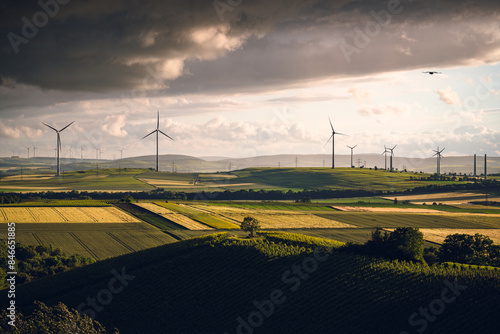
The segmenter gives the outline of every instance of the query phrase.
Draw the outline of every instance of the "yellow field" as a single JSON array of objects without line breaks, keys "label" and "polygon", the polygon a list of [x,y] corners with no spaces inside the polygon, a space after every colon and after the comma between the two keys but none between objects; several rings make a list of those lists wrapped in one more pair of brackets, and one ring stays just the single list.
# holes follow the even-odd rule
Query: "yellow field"
[{"label": "yellow field", "polygon": [[500,229],[419,229],[424,235],[424,239],[435,242],[441,244],[448,235],[455,234],[464,234],[473,235],[477,233],[487,236],[496,244],[500,244]]},{"label": "yellow field", "polygon": [[[471,201],[479,201],[484,200],[486,194],[470,193],[465,193],[453,192],[451,193],[440,193],[419,195],[415,195],[397,196],[399,201],[408,200],[415,204],[430,203],[435,202],[439,203],[440,202],[450,205],[461,204],[465,204]],[[500,197],[494,196],[488,196],[489,200],[495,201],[499,201]],[[381,197],[386,199],[393,200],[395,197]]]},{"label": "yellow field", "polygon": [[227,220],[228,219],[239,222],[242,222],[246,216],[250,216],[259,220],[262,229],[300,228],[355,228],[356,226],[346,223],[342,223],[337,221],[316,216],[308,212],[294,211],[269,210],[251,209],[245,209],[230,207],[209,206],[197,204],[190,206]]},{"label": "yellow field", "polygon": [[162,216],[169,220],[170,220],[177,224],[185,227],[190,230],[213,230],[213,228],[207,226],[189,218],[179,213],[177,213],[166,208],[160,206],[153,203],[136,203],[136,205]]},{"label": "yellow field", "polygon": [[4,207],[0,209],[0,223],[4,222],[27,223],[134,223],[140,221],[115,207]]},{"label": "yellow field", "polygon": [[361,212],[377,212],[412,213],[431,213],[433,214],[440,213],[443,211],[434,210],[430,209],[412,208],[401,208],[379,207],[363,207],[345,206],[341,206],[335,205],[337,206],[330,206],[333,208],[340,211]]}]

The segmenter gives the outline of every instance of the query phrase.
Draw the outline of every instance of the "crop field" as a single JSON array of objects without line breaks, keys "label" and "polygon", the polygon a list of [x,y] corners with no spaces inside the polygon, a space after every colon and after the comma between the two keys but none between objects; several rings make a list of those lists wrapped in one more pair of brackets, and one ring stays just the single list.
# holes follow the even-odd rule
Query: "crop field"
[{"label": "crop field", "polygon": [[238,229],[239,226],[225,219],[222,219],[216,216],[214,216],[202,210],[198,210],[196,206],[192,206],[182,205],[171,203],[156,202],[155,204],[167,209],[181,214],[191,219],[214,228],[217,229]]},{"label": "crop field", "polygon": [[27,223],[128,223],[139,222],[139,220],[128,214],[114,207],[0,207],[0,223],[4,222]]},{"label": "crop field", "polygon": [[424,235],[424,239],[438,243],[442,243],[446,237],[451,234],[464,234],[473,235],[477,233],[487,236],[496,244],[500,244],[500,229],[419,229]]},{"label": "crop field", "polygon": [[[389,333],[416,332],[416,328],[410,326],[408,318],[420,308],[439,310],[433,322],[428,322],[428,333],[494,333],[498,326],[498,300],[500,296],[500,271],[456,268],[449,266],[428,266],[423,264],[389,260],[350,253],[334,251],[315,267],[315,271],[300,280],[298,275],[284,275],[312,258],[314,250],[324,242],[313,243],[308,247],[298,247],[293,244],[302,239],[294,236],[284,243],[268,241],[236,240],[219,234],[156,248],[87,266],[79,270],[71,271],[19,286],[16,304],[22,310],[31,306],[36,299],[51,305],[63,300],[69,308],[76,308],[89,296],[94,297],[109,286],[111,269],[126,268],[126,273],[135,277],[122,292],[113,296],[113,303],[96,313],[96,319],[109,328],[117,327],[121,333],[251,333],[236,328],[253,314],[260,314],[262,325],[253,333],[331,333],[333,328],[337,333]],[[266,318],[253,306],[258,303],[268,308],[264,303],[274,291],[279,291],[284,303],[273,308],[275,313]],[[136,305],[154,305],[158,312]],[[440,297],[451,302],[438,302]],[[281,234],[281,241],[287,237]],[[4,298],[2,306],[8,301]]]},{"label": "crop field", "polygon": [[257,202],[242,202],[238,203],[224,202],[220,203],[216,202],[207,202],[208,205],[228,207],[247,209],[275,210],[284,210],[289,211],[293,210],[302,211],[332,211],[331,207],[323,205],[309,204],[300,204],[281,202],[255,203]]},{"label": "crop field", "polygon": [[[431,204],[434,202],[452,205],[459,204],[465,204],[472,201],[479,201],[484,200],[486,194],[476,193],[469,193],[453,192],[451,193],[439,193],[419,195],[413,195],[397,196],[399,201],[408,200],[415,204],[423,204],[421,203]],[[488,196],[488,199],[494,201],[500,201],[500,197],[494,196]],[[383,197],[386,199],[395,199],[392,197]]]},{"label": "crop field", "polygon": [[[78,254],[100,260],[125,254],[177,241],[177,239],[162,232],[146,223],[139,222],[135,223],[108,223],[92,224],[70,223],[65,224],[55,223],[30,223],[16,224],[16,241],[28,245],[51,245],[62,249],[67,255]],[[0,224],[2,231],[0,238],[7,238],[6,232],[7,230],[6,224]]]},{"label": "crop field", "polygon": [[261,228],[266,229],[300,228],[332,228],[334,227],[343,228],[356,227],[352,225],[340,222],[331,219],[327,219],[313,214],[306,211],[292,211],[270,210],[249,209],[234,207],[211,206],[200,204],[191,204],[190,206],[194,208],[216,214],[222,217],[224,217],[233,221],[242,222],[247,215],[257,219],[261,224]]},{"label": "crop field", "polygon": [[[410,176],[414,176],[416,173],[390,173],[380,170],[341,168],[330,169],[332,168],[248,168],[248,169],[232,172],[239,177],[230,182],[265,184],[280,189],[355,189],[372,190],[397,191],[415,188],[433,183],[433,182],[409,180]],[[440,184],[447,184],[447,181],[440,181]],[[456,184],[461,182],[450,182]],[[424,174],[417,174],[421,177]]]},{"label": "crop field", "polygon": [[376,212],[337,212],[335,213],[316,214],[319,216],[359,227],[381,227],[394,228],[404,226],[424,228],[494,228],[500,228],[500,216],[496,215],[464,214],[459,214],[447,213],[443,214],[417,213],[398,213]]},{"label": "crop field", "polygon": [[77,190],[100,191],[132,191],[153,190],[155,187],[139,180],[135,177],[139,174],[144,173],[144,170],[136,169],[121,170],[115,169],[107,169],[105,170],[90,170],[71,172],[65,172],[62,177],[57,177],[52,174],[47,175],[43,177],[32,178],[28,180],[22,180],[15,178],[10,179],[4,178],[0,184],[0,189],[19,189],[23,191],[44,191],[51,190],[58,191]]},{"label": "crop field", "polygon": [[53,200],[33,201],[17,203],[9,204],[1,204],[0,207],[101,207],[112,206],[104,201],[96,200],[91,200],[87,199],[85,200]]},{"label": "crop field", "polygon": [[152,203],[137,203],[135,204],[143,208],[161,216],[169,220],[190,230],[212,230],[214,229],[204,224],[202,224],[183,215],[156,204]]}]

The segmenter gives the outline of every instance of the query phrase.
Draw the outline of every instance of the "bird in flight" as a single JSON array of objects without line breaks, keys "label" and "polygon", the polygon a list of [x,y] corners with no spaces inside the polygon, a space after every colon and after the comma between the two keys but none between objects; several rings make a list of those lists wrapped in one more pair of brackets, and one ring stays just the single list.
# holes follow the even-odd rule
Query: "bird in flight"
[{"label": "bird in flight", "polygon": [[423,72],[421,73],[433,75],[434,74],[441,74],[441,72],[433,71],[425,71],[427,72]]}]

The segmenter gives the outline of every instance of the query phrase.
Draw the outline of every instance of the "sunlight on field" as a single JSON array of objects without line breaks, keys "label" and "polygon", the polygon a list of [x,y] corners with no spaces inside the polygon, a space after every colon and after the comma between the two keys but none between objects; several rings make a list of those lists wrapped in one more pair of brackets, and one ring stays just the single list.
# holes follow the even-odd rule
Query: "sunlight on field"
[{"label": "sunlight on field", "polygon": [[291,211],[273,210],[251,209],[247,209],[231,207],[202,205],[202,204],[190,205],[190,206],[200,210],[239,222],[242,222],[246,216],[252,216],[261,222],[261,228],[266,229],[291,228],[355,228],[356,226],[349,224],[343,223],[330,219],[319,217],[305,211]]},{"label": "sunlight on field", "polygon": [[340,206],[330,206],[333,208],[340,211],[353,212],[391,212],[406,213],[433,213],[433,214],[441,212],[441,211],[429,209],[411,208],[401,208],[379,207],[362,207]]},{"label": "sunlight on field", "polygon": [[[402,201],[407,200],[415,204],[420,204],[425,203],[429,204],[433,202],[441,202],[445,204],[463,204],[467,203],[471,201],[480,201],[485,199],[486,194],[470,193],[464,193],[455,192],[451,193],[440,193],[419,195],[397,196],[398,201]],[[493,197],[488,196],[488,199],[494,201],[500,201],[500,197],[493,196]],[[390,197],[382,197],[385,199],[394,200],[394,196]]]},{"label": "sunlight on field", "polygon": [[136,205],[148,210],[165,218],[172,221],[177,224],[185,227],[190,230],[213,230],[213,228],[207,226],[189,218],[181,214],[160,206],[153,203],[136,203]]},{"label": "sunlight on field", "polygon": [[424,239],[431,241],[436,242],[441,244],[444,240],[447,235],[456,234],[464,234],[473,235],[477,233],[487,236],[496,244],[500,244],[500,229],[419,229],[424,235]]},{"label": "sunlight on field", "polygon": [[116,208],[112,207],[2,207],[0,210],[0,223],[5,222],[28,223],[126,223],[139,222],[139,220]]}]

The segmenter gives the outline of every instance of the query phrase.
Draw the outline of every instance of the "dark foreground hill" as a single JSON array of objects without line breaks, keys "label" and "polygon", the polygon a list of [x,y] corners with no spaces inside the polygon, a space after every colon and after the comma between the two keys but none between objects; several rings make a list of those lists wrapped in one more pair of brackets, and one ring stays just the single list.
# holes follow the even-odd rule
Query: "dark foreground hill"
[{"label": "dark foreground hill", "polygon": [[[424,265],[378,259],[344,252],[334,248],[329,252],[319,245],[330,245],[325,241],[287,236],[256,240],[239,240],[230,238],[225,234],[218,234],[167,245],[103,261],[18,287],[16,299],[23,313],[27,312],[35,299],[51,305],[61,301],[93,316],[108,328],[118,327],[121,333],[393,333],[494,333],[500,324],[500,271],[442,268],[430,268]],[[2,290],[2,299],[7,294]]]}]

